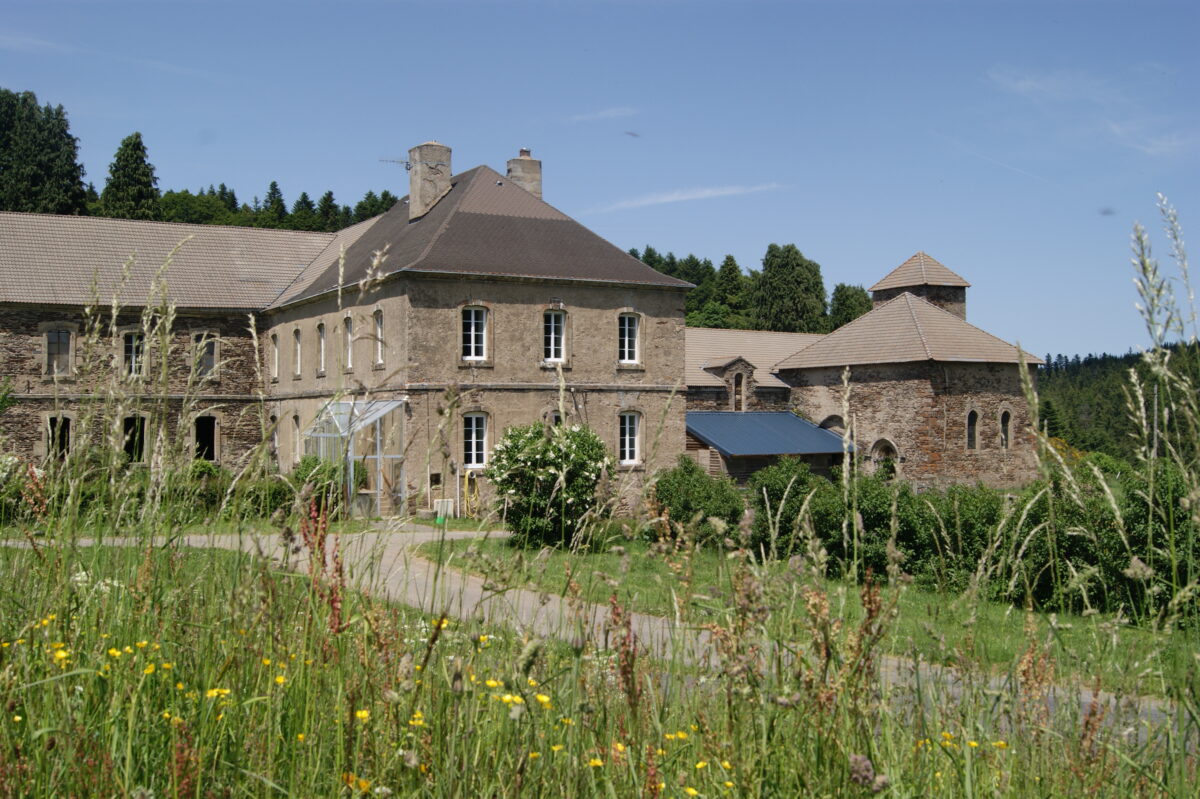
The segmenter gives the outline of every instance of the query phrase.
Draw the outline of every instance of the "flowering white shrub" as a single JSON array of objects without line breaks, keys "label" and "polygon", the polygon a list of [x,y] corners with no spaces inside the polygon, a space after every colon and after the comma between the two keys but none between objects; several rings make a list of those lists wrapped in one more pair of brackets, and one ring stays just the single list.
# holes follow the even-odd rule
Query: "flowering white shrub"
[{"label": "flowering white shrub", "polygon": [[533,545],[556,545],[573,541],[584,516],[597,506],[596,488],[602,477],[611,469],[612,459],[599,437],[587,427],[576,425],[549,426],[537,423],[528,426],[509,428],[493,449],[484,475],[496,488],[498,509],[504,513],[518,542]]}]

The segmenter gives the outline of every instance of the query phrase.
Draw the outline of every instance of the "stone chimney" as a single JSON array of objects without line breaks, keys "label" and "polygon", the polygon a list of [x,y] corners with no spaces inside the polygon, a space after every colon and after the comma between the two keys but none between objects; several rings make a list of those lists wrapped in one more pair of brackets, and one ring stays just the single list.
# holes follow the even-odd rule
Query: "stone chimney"
[{"label": "stone chimney", "polygon": [[420,218],[430,211],[442,197],[451,190],[451,148],[435,141],[428,141],[409,150],[410,175],[409,212],[410,221]]},{"label": "stone chimney", "polygon": [[542,199],[542,161],[532,158],[530,149],[521,147],[518,158],[510,159],[507,163],[507,178],[539,199]]}]

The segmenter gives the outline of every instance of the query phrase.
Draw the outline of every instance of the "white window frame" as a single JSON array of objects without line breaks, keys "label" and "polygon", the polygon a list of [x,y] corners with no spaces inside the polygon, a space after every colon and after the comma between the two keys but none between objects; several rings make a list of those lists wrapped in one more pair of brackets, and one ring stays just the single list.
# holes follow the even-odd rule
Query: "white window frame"
[{"label": "white window frame", "polygon": [[373,321],[375,344],[375,348],[374,366],[379,367],[384,366],[384,335],[383,312],[381,309],[376,309],[373,313]]},{"label": "white window frame", "polygon": [[352,317],[346,316],[343,320],[343,327],[344,370],[348,371],[354,369],[353,360],[354,338]]},{"label": "white window frame", "polygon": [[547,363],[562,363],[566,361],[566,311],[551,309],[543,312],[543,361]]},{"label": "white window frame", "polygon": [[485,467],[487,462],[487,444],[488,414],[481,412],[471,412],[463,414],[463,467],[467,469],[481,469]]},{"label": "white window frame", "polygon": [[472,305],[463,307],[460,314],[461,326],[461,359],[465,361],[486,361],[488,353],[487,341],[488,335],[489,309],[482,306]]},{"label": "white window frame", "polygon": [[[147,370],[147,356],[146,335],[141,329],[121,331],[120,345],[121,349],[123,376],[130,380],[145,377]],[[132,357],[129,351],[133,350]]]},{"label": "white window frame", "polygon": [[618,421],[618,465],[636,465],[641,463],[641,413],[634,411],[627,411],[619,414]]},{"label": "white window frame", "polygon": [[640,364],[640,315],[633,313],[620,313],[618,317],[617,345],[618,353],[618,364]]},{"label": "white window frame", "polygon": [[324,322],[319,322],[316,327],[317,337],[317,349],[318,357],[317,372],[319,376],[326,374],[326,356],[327,352],[326,335],[326,328]]}]

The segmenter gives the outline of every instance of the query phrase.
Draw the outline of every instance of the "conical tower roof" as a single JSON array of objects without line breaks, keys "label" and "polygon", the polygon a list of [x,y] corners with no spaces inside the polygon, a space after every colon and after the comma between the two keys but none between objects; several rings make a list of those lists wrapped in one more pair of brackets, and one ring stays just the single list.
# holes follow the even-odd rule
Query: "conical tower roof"
[{"label": "conical tower roof", "polygon": [[872,291],[930,285],[969,287],[970,283],[926,253],[919,251],[870,288]]}]

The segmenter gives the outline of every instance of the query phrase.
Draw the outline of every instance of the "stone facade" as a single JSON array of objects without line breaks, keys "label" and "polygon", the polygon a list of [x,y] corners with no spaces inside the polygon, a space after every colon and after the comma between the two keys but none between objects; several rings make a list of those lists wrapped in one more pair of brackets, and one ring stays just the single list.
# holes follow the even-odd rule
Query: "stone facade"
[{"label": "stone facade", "polygon": [[[127,313],[91,327],[80,309],[7,305],[0,309],[0,374],[11,378],[16,404],[0,417],[0,434],[13,452],[36,461],[47,456],[49,417],[60,416],[70,420],[72,444],[81,436],[98,439],[111,433],[105,426],[128,416],[145,416],[152,431],[161,428],[175,445],[186,448],[195,446],[195,417],[213,416],[214,437],[212,455],[217,462],[233,467],[262,440],[261,389],[248,316],[183,315],[176,317],[169,333],[146,337],[143,350],[144,366],[141,375],[127,375],[123,334],[142,330],[141,313]],[[49,331],[70,332],[64,372],[52,374],[47,349]],[[207,377],[196,377],[197,336],[213,340],[213,369]]]},{"label": "stone facade", "polygon": [[[851,366],[847,422],[853,430],[860,461],[873,468],[886,458],[894,461],[897,476],[919,487],[979,482],[994,487],[1017,487],[1036,476],[1035,443],[1017,365],[1000,363],[943,363],[929,362]],[[792,402],[799,413],[824,427],[834,427],[844,420],[842,369],[806,369],[781,374],[792,386]],[[974,412],[974,442],[968,440],[968,421]]]},{"label": "stone facade", "polygon": [[920,284],[886,289],[877,289],[872,292],[873,307],[878,307],[906,292],[923,299],[965,320],[966,316],[966,287],[939,285]]}]

